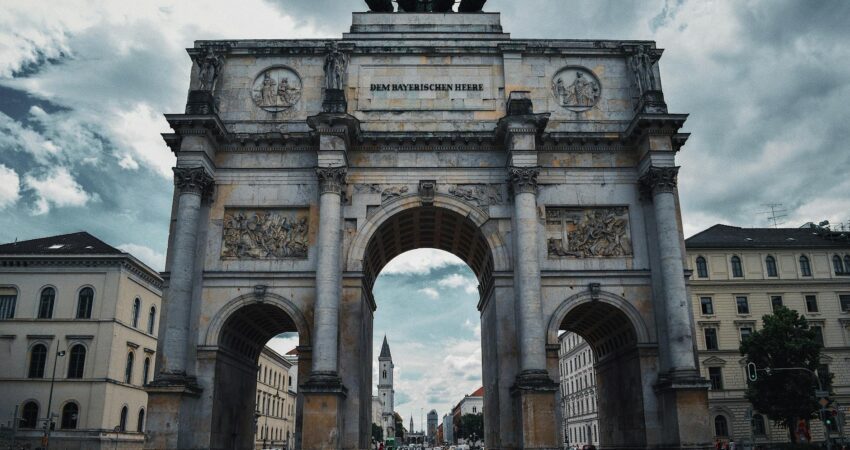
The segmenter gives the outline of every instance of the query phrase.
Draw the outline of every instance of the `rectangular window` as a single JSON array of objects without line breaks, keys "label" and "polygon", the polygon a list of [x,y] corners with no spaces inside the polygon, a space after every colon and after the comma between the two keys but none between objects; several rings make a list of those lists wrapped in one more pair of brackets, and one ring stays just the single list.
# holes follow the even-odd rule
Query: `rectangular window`
[{"label": "rectangular window", "polygon": [[774,311],[778,310],[776,309],[783,306],[783,301],[782,296],[771,296],[770,298],[771,302],[771,306],[773,311]]},{"label": "rectangular window", "polygon": [[722,368],[718,367],[709,367],[709,377],[711,384],[711,390],[723,390]]},{"label": "rectangular window", "polygon": [[850,295],[839,295],[840,303],[840,305],[842,312],[850,312]]},{"label": "rectangular window", "polygon": [[822,346],[824,346],[824,341],[823,330],[822,326],[817,325],[815,326],[810,326],[811,330],[815,332],[815,338],[818,343]]},{"label": "rectangular window", "polygon": [[817,370],[817,374],[821,384],[824,390],[828,390],[831,385],[831,376],[828,365],[820,365]]},{"label": "rectangular window", "polygon": [[701,297],[700,299],[702,314],[705,315],[714,315],[712,297]]},{"label": "rectangular window", "polygon": [[717,332],[716,328],[704,328],[705,341],[706,349],[709,350],[718,350]]},{"label": "rectangular window", "polygon": [[746,296],[736,296],[737,313],[742,315],[746,315],[750,313],[748,299]]},{"label": "rectangular window", "polygon": [[807,312],[812,313],[817,313],[819,310],[816,295],[806,295],[805,300]]},{"label": "rectangular window", "polygon": [[740,330],[741,341],[743,342],[746,339],[751,335],[753,331],[752,327],[741,327]]}]

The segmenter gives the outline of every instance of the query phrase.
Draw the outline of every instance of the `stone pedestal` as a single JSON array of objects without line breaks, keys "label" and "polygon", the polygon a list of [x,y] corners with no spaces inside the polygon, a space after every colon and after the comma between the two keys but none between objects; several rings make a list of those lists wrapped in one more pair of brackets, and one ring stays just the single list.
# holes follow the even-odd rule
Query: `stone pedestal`
[{"label": "stone pedestal", "polygon": [[189,379],[162,379],[148,386],[148,404],[146,426],[150,438],[145,445],[145,449],[162,450],[179,449],[191,447],[191,443],[186,441],[192,433],[192,425],[190,421],[195,415],[196,401],[201,393],[200,388]]},{"label": "stone pedestal", "polygon": [[309,381],[300,387],[303,397],[303,427],[301,439],[301,450],[335,450],[341,448],[341,437],[344,426],[343,416],[344,404],[347,392],[340,379],[330,374],[319,374],[313,373]]},{"label": "stone pedestal", "polygon": [[559,427],[556,398],[557,384],[549,378],[548,373],[542,372],[524,372],[518,377],[517,383],[512,389],[520,426],[519,447],[523,449],[557,449],[561,447],[559,440]]},{"label": "stone pedestal", "polygon": [[711,448],[712,436],[712,426],[707,414],[708,408],[708,393],[709,385],[705,380],[698,377],[685,378],[680,376],[674,380],[663,378],[655,387],[656,393],[659,399],[659,408],[664,418],[664,426],[662,432],[662,445],[658,448],[707,450]]}]

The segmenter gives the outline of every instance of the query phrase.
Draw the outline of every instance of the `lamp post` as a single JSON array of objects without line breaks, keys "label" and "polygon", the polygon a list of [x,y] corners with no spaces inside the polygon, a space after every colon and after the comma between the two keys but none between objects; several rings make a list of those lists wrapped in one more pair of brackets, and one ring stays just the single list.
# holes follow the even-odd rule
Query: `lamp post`
[{"label": "lamp post", "polygon": [[64,357],[66,353],[65,351],[57,351],[54,356],[54,361],[51,380],[47,410],[47,417],[45,421],[45,427],[43,439],[43,446],[45,450],[49,450],[49,441],[51,429],[52,415],[51,411],[56,372],[57,361],[60,356]]}]

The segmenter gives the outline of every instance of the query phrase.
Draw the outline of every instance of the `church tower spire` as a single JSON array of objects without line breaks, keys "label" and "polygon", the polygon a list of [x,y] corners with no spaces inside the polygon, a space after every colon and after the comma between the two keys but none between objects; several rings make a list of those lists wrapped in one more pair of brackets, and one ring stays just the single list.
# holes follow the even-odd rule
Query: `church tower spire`
[{"label": "church tower spire", "polygon": [[393,374],[394,366],[387,337],[385,334],[379,358],[378,389],[378,395],[383,408],[381,412],[382,420],[382,425],[385,437],[394,437],[396,434],[395,427]]}]

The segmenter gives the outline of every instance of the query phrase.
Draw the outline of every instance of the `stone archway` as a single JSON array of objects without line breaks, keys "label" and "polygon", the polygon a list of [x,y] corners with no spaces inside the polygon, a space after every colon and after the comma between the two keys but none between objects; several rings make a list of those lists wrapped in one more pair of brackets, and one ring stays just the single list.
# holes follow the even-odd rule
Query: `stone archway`
[{"label": "stone archway", "polygon": [[648,409],[654,406],[654,394],[644,382],[646,372],[652,373],[657,370],[655,359],[653,339],[644,319],[634,305],[625,298],[600,290],[596,292],[583,292],[567,298],[551,316],[547,332],[547,338],[550,345],[558,345],[558,335],[560,331],[570,331],[580,336],[588,343],[594,354],[600,446],[604,448],[646,448],[648,443],[647,431],[655,428],[656,417],[648,417]]},{"label": "stone archway", "polygon": [[[199,358],[198,382],[209,387],[197,406],[208,412],[208,420],[198,424],[199,428],[209,427],[209,448],[253,448],[255,432],[255,394],[257,386],[257,366],[260,353],[268,341],[281,333],[298,332],[300,348],[310,348],[310,326],[297,306],[284,297],[257,289],[255,293],[242,295],[225,304],[211,320],[206,332],[203,346],[199,347]],[[296,441],[302,424],[300,399],[296,408]],[[310,361],[299,357],[300,366]]]},{"label": "stone archway", "polygon": [[[494,430],[487,438],[495,442],[500,438],[495,434],[500,420],[500,405],[510,403],[509,385],[498,383],[499,366],[515,364],[511,355],[499,350],[505,346],[516,347],[515,334],[499,332],[494,298],[496,294],[495,275],[510,270],[510,261],[504,240],[495,225],[482,210],[460,199],[438,193],[432,198],[424,199],[418,195],[408,195],[389,202],[371,216],[352,241],[346,260],[346,272],[351,280],[349,294],[344,293],[343,298],[350,298],[358,292],[374,304],[371,292],[377,277],[385,265],[396,256],[411,250],[422,248],[434,248],[454,254],[466,263],[475,274],[479,284],[479,299],[478,306],[481,316],[482,340],[482,355],[492,355],[482,360],[485,395],[485,422],[488,430]],[[344,361],[340,372],[368,373],[368,387],[371,388],[372,358],[355,362],[359,370],[347,370]],[[340,354],[347,355],[349,342],[342,338]],[[342,328],[350,327],[343,318]],[[367,342],[372,339],[370,326]]]}]

